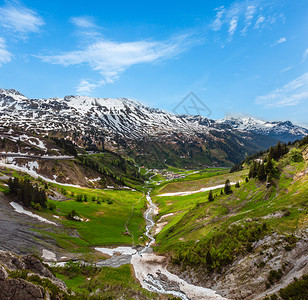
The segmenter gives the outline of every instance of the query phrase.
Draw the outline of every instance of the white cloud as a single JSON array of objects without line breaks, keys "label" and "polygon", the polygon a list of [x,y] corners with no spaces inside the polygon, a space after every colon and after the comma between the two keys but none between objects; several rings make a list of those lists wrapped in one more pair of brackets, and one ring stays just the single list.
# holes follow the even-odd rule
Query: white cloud
[{"label": "white cloud", "polygon": [[275,46],[279,44],[283,43],[287,41],[286,37],[283,37],[279,39],[271,46]]},{"label": "white cloud", "polygon": [[228,31],[230,36],[232,36],[236,30],[238,21],[238,18],[234,17],[231,20],[229,25],[230,25],[229,29]]},{"label": "white cloud", "polygon": [[227,33],[230,41],[237,30],[239,30],[244,36],[250,28],[254,29],[258,29],[265,26],[270,27],[279,20],[284,20],[284,15],[273,11],[273,7],[269,4],[264,1],[258,0],[243,0],[241,1],[235,1],[228,6],[221,6],[215,9],[215,17],[213,21],[210,25],[210,28],[215,31],[222,31],[227,27]]},{"label": "white cloud", "polygon": [[[68,52],[57,55],[45,56],[39,56],[43,61],[54,64],[59,64],[64,66],[77,65],[88,65],[92,70],[97,71],[103,76],[103,80],[99,84],[114,82],[118,78],[120,74],[133,65],[144,63],[151,63],[168,59],[173,57],[184,51],[196,41],[189,35],[182,35],[164,42],[152,41],[118,42],[106,40],[100,40],[89,45],[82,49]],[[87,91],[94,88],[96,88],[86,81],[82,81],[78,88],[81,91]]]},{"label": "white cloud", "polygon": [[216,13],[216,17],[214,21],[211,25],[212,29],[215,31],[217,31],[221,29],[223,22],[223,16],[225,12],[224,6],[220,6],[220,7],[215,9]]},{"label": "white cloud", "polygon": [[259,29],[264,22],[265,21],[265,17],[261,15],[261,16],[258,17],[254,27],[255,29]]},{"label": "white cloud", "polygon": [[90,83],[88,80],[82,79],[76,89],[78,94],[84,95],[88,95],[96,88],[104,84],[103,80],[97,83]]},{"label": "white cloud", "polygon": [[308,56],[308,48],[304,51],[303,56],[303,57],[302,61],[305,62]]},{"label": "white cloud", "polygon": [[38,32],[40,28],[44,23],[43,19],[39,16],[33,11],[27,8],[20,6],[15,3],[0,7],[0,24],[5,28],[14,32],[22,33],[23,34],[31,32]]},{"label": "white cloud", "polygon": [[72,23],[76,26],[83,28],[92,28],[96,27],[96,26],[92,20],[91,18],[87,17],[72,17],[71,20]]},{"label": "white cloud", "polygon": [[266,107],[278,107],[293,106],[303,102],[304,101],[308,101],[308,72],[307,72],[293,80],[288,83],[281,88],[276,89],[266,95],[257,97],[255,100],[256,103],[264,105]]},{"label": "white cloud", "polygon": [[6,48],[6,43],[4,39],[0,37],[0,66],[1,66],[6,63],[10,62],[13,56]]},{"label": "white cloud", "polygon": [[245,16],[245,26],[242,30],[241,32],[244,34],[245,34],[250,26],[251,26],[252,20],[253,19],[256,12],[256,6],[252,5],[248,5],[250,6],[247,6]]}]

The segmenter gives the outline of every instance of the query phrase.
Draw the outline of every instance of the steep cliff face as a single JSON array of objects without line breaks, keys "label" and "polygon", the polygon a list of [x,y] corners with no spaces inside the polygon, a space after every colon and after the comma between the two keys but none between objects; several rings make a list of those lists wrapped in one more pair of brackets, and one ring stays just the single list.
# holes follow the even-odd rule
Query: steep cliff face
[{"label": "steep cliff face", "polygon": [[42,263],[38,258],[31,256],[25,256],[21,257],[7,251],[0,251],[0,299],[7,300],[13,300],[54,299],[60,299],[63,295],[67,294],[67,288],[64,282],[54,276]]}]

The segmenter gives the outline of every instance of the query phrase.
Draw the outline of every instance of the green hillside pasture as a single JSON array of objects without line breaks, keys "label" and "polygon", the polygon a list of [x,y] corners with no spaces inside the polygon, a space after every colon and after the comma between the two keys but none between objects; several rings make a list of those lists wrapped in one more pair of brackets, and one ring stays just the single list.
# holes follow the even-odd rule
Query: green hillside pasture
[{"label": "green hillside pasture", "polygon": [[[142,193],[136,191],[116,190],[102,190],[81,188],[59,186],[67,192],[66,196],[74,198],[69,200],[60,202],[56,201],[52,201],[58,207],[52,214],[60,216],[62,224],[67,228],[76,229],[84,242],[89,246],[113,245],[120,244],[130,244],[137,243],[144,230],[145,222],[144,224],[143,212],[146,207],[146,200]],[[88,220],[83,222],[69,220],[65,217],[74,209],[82,218]],[[80,202],[76,201],[77,195],[87,195],[87,202]],[[125,232],[125,225],[129,218],[127,226],[131,234]],[[92,201],[92,197],[100,200],[100,204],[96,201]],[[112,204],[108,204],[108,199],[112,199]],[[74,192],[74,197],[72,197],[72,192]],[[133,211],[132,217],[130,217]]]},{"label": "green hillside pasture", "polygon": [[242,183],[240,188],[236,189],[233,187],[233,194],[229,195],[217,195],[212,203],[207,200],[208,192],[199,193],[185,196],[163,197],[158,196],[154,198],[160,209],[159,217],[171,213],[175,214],[167,218],[168,223],[156,237],[157,245],[157,250],[164,252],[175,247],[179,243],[199,240],[215,231],[222,231],[232,224],[243,224],[252,220],[259,222],[266,222],[270,230],[283,234],[291,234],[297,229],[304,228],[308,222],[307,216],[308,204],[308,175],[298,181],[294,181],[284,174],[282,174],[277,187],[271,187],[267,189],[264,184],[251,180],[247,183]]},{"label": "green hillside pasture", "polygon": [[[241,181],[244,180],[248,172],[249,171],[245,170],[235,173],[227,173],[226,174],[227,170],[219,170],[211,169],[211,172],[205,172],[199,175],[199,173],[189,175],[189,177],[182,181],[172,182],[157,188],[155,191],[155,194],[159,194],[175,192],[188,191],[193,191],[198,190],[202,188],[219,185],[225,183],[226,179],[230,179],[231,182]],[[201,175],[202,177],[200,180]]]}]

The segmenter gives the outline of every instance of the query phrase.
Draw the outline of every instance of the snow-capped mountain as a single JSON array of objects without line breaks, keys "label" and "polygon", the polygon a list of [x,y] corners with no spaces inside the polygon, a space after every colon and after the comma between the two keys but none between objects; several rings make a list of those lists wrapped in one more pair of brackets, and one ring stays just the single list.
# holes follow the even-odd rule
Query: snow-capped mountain
[{"label": "snow-capped mountain", "polygon": [[164,112],[161,110],[147,107],[133,100],[122,98],[117,99],[105,98],[97,98],[77,96],[67,96],[63,98],[37,99],[29,99],[18,92],[14,90],[8,90],[0,89],[0,103],[1,125],[6,126],[17,126],[25,130],[31,130],[47,133],[51,131],[77,131],[84,134],[93,128],[99,129],[107,133],[116,133],[129,138],[136,138],[162,136],[179,132],[190,134],[197,131],[207,132],[207,128],[189,121],[188,119]]},{"label": "snow-capped mountain", "polygon": [[308,129],[303,127],[298,126],[290,122],[291,121],[277,122],[278,121],[272,122],[259,120],[251,117],[228,117],[216,121],[216,123],[221,124],[227,125],[234,129],[242,131],[246,131],[264,135],[269,136],[276,139],[281,140],[286,142],[301,138],[308,135]]},{"label": "snow-capped mountain", "polygon": [[85,148],[103,148],[119,151],[133,157],[141,163],[158,162],[162,164],[194,165],[215,164],[229,164],[238,162],[246,155],[265,148],[276,143],[280,139],[284,141],[293,140],[304,136],[308,133],[306,129],[294,125],[290,122],[265,122],[253,119],[227,119],[216,121],[200,116],[175,115],[161,110],[148,107],[136,101],[125,98],[112,99],[108,98],[98,98],[79,96],[67,96],[63,98],[35,99],[30,99],[15,90],[0,89],[0,126],[16,128],[20,130],[40,134],[67,138]]}]

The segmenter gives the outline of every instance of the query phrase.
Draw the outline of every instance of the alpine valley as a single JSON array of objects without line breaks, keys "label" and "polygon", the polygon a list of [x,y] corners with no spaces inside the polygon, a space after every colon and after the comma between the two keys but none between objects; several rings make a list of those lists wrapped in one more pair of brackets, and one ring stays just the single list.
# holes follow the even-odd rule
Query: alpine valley
[{"label": "alpine valley", "polygon": [[221,120],[214,120],[200,116],[178,115],[148,107],[134,100],[72,96],[62,98],[30,99],[14,89],[0,89],[0,299],[28,300],[37,299],[170,299],[197,300],[208,299],[308,299],[308,129],[293,124],[289,121],[271,122],[258,120],[251,117],[227,117]]}]

